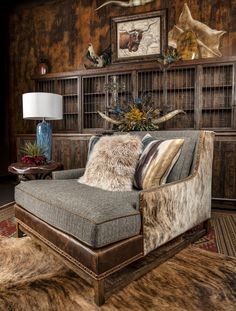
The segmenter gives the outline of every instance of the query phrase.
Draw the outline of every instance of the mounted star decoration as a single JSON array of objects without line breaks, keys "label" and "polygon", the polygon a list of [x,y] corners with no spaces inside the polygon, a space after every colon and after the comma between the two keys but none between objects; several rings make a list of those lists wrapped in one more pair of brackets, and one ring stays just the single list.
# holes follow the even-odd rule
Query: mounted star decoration
[{"label": "mounted star decoration", "polygon": [[98,10],[105,6],[112,4],[114,4],[118,6],[127,7],[132,7],[144,5],[148,3],[155,1],[153,0],[131,0],[127,2],[121,1],[108,1],[103,4],[96,9],[97,10]]},{"label": "mounted star decoration", "polygon": [[[198,45],[198,49],[197,53],[194,53],[192,58],[198,58],[219,57],[223,56],[219,50],[220,38],[227,32],[223,31],[217,31],[219,30],[212,29],[203,23],[193,19],[189,8],[185,2],[183,10],[179,18],[178,22],[168,34],[168,45],[178,49],[178,40],[183,44],[184,37],[180,41],[179,39],[180,35],[186,36],[185,43],[189,40],[190,31],[194,33],[196,37],[196,41]],[[189,48],[191,48],[195,43],[194,41]],[[182,49],[179,47],[180,51]],[[184,33],[186,32],[186,35]]]}]

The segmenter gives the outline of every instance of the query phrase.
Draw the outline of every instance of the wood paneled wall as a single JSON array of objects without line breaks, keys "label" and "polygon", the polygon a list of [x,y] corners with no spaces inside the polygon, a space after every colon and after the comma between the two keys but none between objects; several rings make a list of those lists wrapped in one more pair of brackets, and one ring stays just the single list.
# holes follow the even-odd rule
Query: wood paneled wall
[{"label": "wood paneled wall", "polygon": [[[110,43],[110,17],[128,15],[143,12],[153,11],[157,9],[168,8],[169,22],[169,30],[177,22],[185,1],[157,0],[149,4],[133,8],[122,8],[114,5],[110,5],[95,12],[96,7],[105,2],[105,0],[59,0],[53,1],[36,2],[28,4],[22,4],[16,7],[12,12],[10,18],[10,101],[9,105],[12,146],[14,147],[15,133],[29,133],[34,131],[34,124],[30,121],[23,121],[22,116],[21,95],[25,92],[32,91],[34,86],[31,78],[37,71],[37,66],[40,54],[47,56],[50,62],[52,72],[57,72],[81,69],[86,59],[85,55],[87,50],[88,43],[92,42],[96,50],[105,49]],[[221,50],[224,56],[231,55],[236,55],[236,0],[231,1],[209,0],[192,0],[187,2],[194,18],[203,22],[212,28],[224,30],[228,32],[223,36],[221,43]]]},{"label": "wood paneled wall", "polygon": [[[22,112],[21,97],[22,93],[34,90],[34,84],[31,77],[37,73],[37,66],[40,54],[44,54],[50,61],[51,72],[60,72],[81,69],[87,60],[85,56],[88,45],[91,41],[97,51],[108,47],[110,43],[110,18],[115,17],[168,8],[169,31],[177,21],[186,1],[192,13],[193,18],[207,24],[211,28],[228,32],[222,37],[220,50],[224,56],[236,55],[236,0],[179,0],[175,1],[169,0],[157,0],[147,5],[134,8],[122,8],[114,5],[110,5],[98,11],[94,9],[106,0],[79,0],[37,1],[33,3],[20,4],[12,10],[9,23],[10,27],[10,33],[9,100],[6,104],[8,108],[11,149],[11,162],[16,160],[16,133],[34,133],[36,124],[32,121],[26,121],[22,119]],[[217,142],[216,151],[219,157],[224,157],[224,142]],[[228,143],[226,148],[235,148],[235,142],[233,147]],[[229,154],[234,154],[235,150],[229,150]],[[222,178],[221,172],[215,172]],[[56,142],[62,146],[63,142]]]},{"label": "wood paneled wall", "polygon": [[[87,160],[87,155],[89,140],[92,135],[90,134],[53,134],[52,155],[52,159],[58,162],[63,163],[64,169],[83,168],[85,167]],[[20,147],[24,145],[28,141],[35,141],[35,134],[19,134],[16,138],[17,161],[20,161],[22,154],[20,154]]]},{"label": "wood paneled wall", "polygon": [[215,139],[214,150],[213,173],[213,182],[212,189],[213,187],[213,192],[212,196],[215,198],[221,198],[236,199],[236,133],[217,133]]},{"label": "wood paneled wall", "polygon": [[0,3],[0,36],[2,42],[0,52],[1,67],[0,86],[0,151],[1,149],[0,156],[0,177],[7,175],[7,169],[9,157],[9,149],[8,128],[9,130],[8,123],[8,75],[9,68],[8,65],[8,41],[9,43],[8,36],[8,12],[9,10],[4,3]]}]

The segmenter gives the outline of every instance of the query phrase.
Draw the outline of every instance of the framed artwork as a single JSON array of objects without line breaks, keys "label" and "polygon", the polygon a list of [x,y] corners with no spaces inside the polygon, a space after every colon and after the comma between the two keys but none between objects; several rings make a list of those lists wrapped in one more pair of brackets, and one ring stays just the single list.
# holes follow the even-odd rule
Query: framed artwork
[{"label": "framed artwork", "polygon": [[133,61],[155,59],[163,54],[164,51],[167,47],[167,38],[168,34],[167,27],[167,9],[160,10],[131,16],[116,17],[112,19],[111,32],[112,54],[112,63]]}]

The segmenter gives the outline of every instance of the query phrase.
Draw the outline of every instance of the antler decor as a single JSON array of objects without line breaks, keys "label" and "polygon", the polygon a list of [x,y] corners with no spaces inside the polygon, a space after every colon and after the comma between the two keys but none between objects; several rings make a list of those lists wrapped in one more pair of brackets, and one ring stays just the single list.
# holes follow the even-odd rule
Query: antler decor
[{"label": "antler decor", "polygon": [[101,9],[101,8],[110,4],[113,4],[124,7],[132,7],[144,5],[148,3],[155,1],[153,0],[130,0],[129,2],[119,1],[108,1],[103,4],[96,9],[97,10]]},{"label": "antler decor", "polygon": [[163,116],[162,117],[159,109],[150,108],[154,105],[151,102],[151,98],[148,94],[144,99],[140,98],[136,98],[131,101],[125,109],[121,107],[117,106],[110,110],[111,114],[116,115],[116,119],[110,117],[104,113],[97,111],[102,118],[116,126],[119,131],[147,131],[158,130],[160,124],[169,120],[173,118],[179,114],[187,114],[182,110],[175,110]]}]

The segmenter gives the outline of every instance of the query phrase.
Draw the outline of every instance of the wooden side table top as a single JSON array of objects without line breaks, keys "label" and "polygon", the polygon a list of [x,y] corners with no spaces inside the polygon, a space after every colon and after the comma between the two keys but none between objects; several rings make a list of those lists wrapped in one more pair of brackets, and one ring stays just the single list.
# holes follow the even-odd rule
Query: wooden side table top
[{"label": "wooden side table top", "polygon": [[14,174],[18,175],[19,180],[24,180],[40,179],[44,179],[50,177],[51,172],[63,169],[63,167],[62,163],[52,161],[52,162],[47,163],[42,165],[28,164],[20,162],[13,163],[8,166],[8,171]]}]

